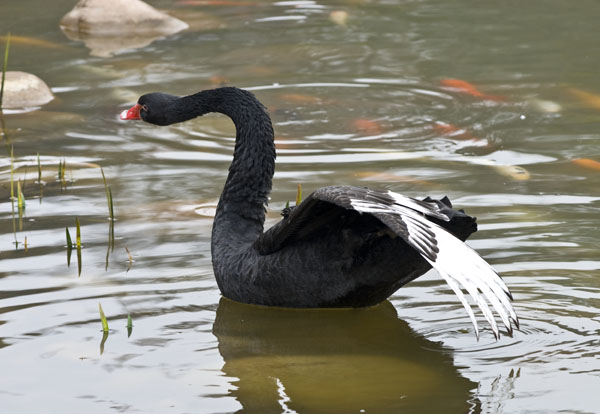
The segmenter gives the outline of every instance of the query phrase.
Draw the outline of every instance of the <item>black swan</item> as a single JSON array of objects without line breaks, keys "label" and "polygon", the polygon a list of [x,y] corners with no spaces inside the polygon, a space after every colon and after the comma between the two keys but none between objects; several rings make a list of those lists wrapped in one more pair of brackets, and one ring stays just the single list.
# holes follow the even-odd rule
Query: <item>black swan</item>
[{"label": "black swan", "polygon": [[124,120],[140,119],[151,124],[163,126],[185,121],[212,112],[223,113],[233,120],[236,128],[236,140],[233,158],[224,188],[219,200],[213,225],[211,249],[214,272],[220,290],[225,297],[240,302],[271,306],[305,308],[328,307],[364,307],[380,303],[405,284],[422,275],[433,266],[445,280],[464,306],[474,326],[475,334],[479,338],[478,326],[472,310],[463,293],[463,288],[471,295],[490,324],[495,337],[499,337],[498,329],[488,301],[500,317],[508,332],[512,336],[512,322],[518,328],[518,318],[510,302],[512,296],[502,279],[480,256],[462,242],[477,229],[475,219],[453,208],[447,197],[439,201],[430,199],[418,200],[388,191],[379,191],[353,186],[331,186],[318,189],[287,213],[281,221],[263,233],[265,211],[271,189],[275,163],[274,135],[271,121],[266,109],[251,92],[232,87],[222,87],[182,97],[161,93],[144,94],[131,109],[122,112],[120,118]]}]

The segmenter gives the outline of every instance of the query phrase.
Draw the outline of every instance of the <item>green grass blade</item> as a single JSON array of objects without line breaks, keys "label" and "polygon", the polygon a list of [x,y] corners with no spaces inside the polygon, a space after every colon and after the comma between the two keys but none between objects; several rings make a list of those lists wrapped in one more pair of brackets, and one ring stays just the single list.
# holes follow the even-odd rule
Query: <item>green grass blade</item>
[{"label": "green grass blade", "polygon": [[61,165],[60,164],[59,173],[59,179],[61,183],[61,187],[65,189],[67,188],[66,177],[66,161],[64,158]]},{"label": "green grass blade", "polygon": [[110,242],[110,228],[109,230],[109,243],[107,247],[107,250],[105,260],[105,271],[107,271],[109,262],[109,257],[111,249]]},{"label": "green grass blade", "polygon": [[20,212],[23,212],[25,209],[25,205],[26,207],[25,199],[22,190],[21,181],[19,180],[17,184],[17,189],[18,195],[17,200],[18,198],[18,208]]},{"label": "green grass blade", "polygon": [[0,89],[0,109],[1,111],[3,98],[5,79],[6,73],[8,65],[8,60],[10,45],[10,33],[9,31],[6,38],[6,42],[4,60],[2,71],[2,77]]},{"label": "green grass blade", "polygon": [[14,200],[14,146],[11,146],[11,155],[10,153],[11,161],[11,168],[10,173],[11,177],[10,182],[11,200]]},{"label": "green grass blade", "polygon": [[73,247],[72,241],[68,227],[66,227],[66,235],[67,247],[68,249],[72,249]]},{"label": "green grass blade", "polygon": [[296,205],[296,206],[300,204],[302,200],[302,185],[299,183],[297,187]]},{"label": "green grass blade", "polygon": [[80,223],[78,217],[76,217],[76,245],[78,249],[81,248],[81,236]]},{"label": "green grass blade", "polygon": [[42,171],[39,153],[37,153],[38,174],[38,182],[40,191],[39,200],[40,204],[42,203],[43,195],[43,190],[42,175]]},{"label": "green grass blade", "polygon": [[108,270],[110,252],[115,249],[114,248],[114,223],[113,221],[109,221],[108,243],[105,261],[105,270]]},{"label": "green grass blade", "polygon": [[109,223],[109,246],[112,252],[113,251],[114,251],[115,242],[114,229],[114,223],[115,223],[112,219]]},{"label": "green grass blade", "polygon": [[108,206],[110,219],[114,221],[114,213],[112,196],[112,192],[110,188],[107,184],[107,182],[102,166],[101,168],[101,172],[105,188],[107,198],[107,202]]},{"label": "green grass blade", "polygon": [[72,251],[73,249],[73,245],[70,233],[68,227],[66,227],[66,231],[67,251],[67,266],[70,267],[70,263]]},{"label": "green grass blade", "polygon": [[128,267],[126,271],[126,273],[130,270],[133,262],[133,259],[131,254],[128,248],[129,247],[125,247],[126,252],[127,252],[129,263],[128,262]]},{"label": "green grass blade", "polygon": [[77,248],[77,252],[78,268],[78,276],[82,275],[81,274],[82,268],[82,261],[81,248]]},{"label": "green grass blade", "polygon": [[107,199],[108,197],[108,187],[105,175],[102,167],[99,168],[101,168],[101,172],[105,188],[105,189],[107,193]]},{"label": "green grass blade", "polygon": [[107,332],[109,331],[109,328],[107,320],[102,308],[101,304],[99,302],[99,310],[101,321],[102,327],[102,331]]},{"label": "green grass blade", "polygon": [[108,199],[109,204],[109,208],[110,220],[113,221],[114,221],[114,215],[113,202],[112,191],[110,187],[108,187],[109,201]]},{"label": "green grass blade", "polygon": [[133,327],[131,315],[129,314],[128,313],[127,324],[127,328],[131,328]]},{"label": "green grass blade", "polygon": [[81,234],[80,225],[78,217],[76,217],[76,245],[77,249],[78,269],[78,276],[82,275],[81,274],[82,266],[82,251]]}]

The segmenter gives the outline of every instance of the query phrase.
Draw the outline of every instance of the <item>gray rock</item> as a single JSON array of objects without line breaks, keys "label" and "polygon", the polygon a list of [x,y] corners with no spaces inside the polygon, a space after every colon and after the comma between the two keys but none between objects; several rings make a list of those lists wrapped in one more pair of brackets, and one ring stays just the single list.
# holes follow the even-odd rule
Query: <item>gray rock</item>
[{"label": "gray rock", "polygon": [[143,47],[155,40],[178,32],[188,28],[188,24],[157,10],[140,0],[80,0],[73,9],[62,18],[60,26],[66,36],[73,40],[83,41],[91,50],[91,55],[102,56],[109,56],[118,51]]},{"label": "gray rock", "polygon": [[45,82],[35,75],[19,71],[7,71],[5,80],[2,107],[4,109],[30,107],[40,106],[52,101],[54,97],[50,89]]}]

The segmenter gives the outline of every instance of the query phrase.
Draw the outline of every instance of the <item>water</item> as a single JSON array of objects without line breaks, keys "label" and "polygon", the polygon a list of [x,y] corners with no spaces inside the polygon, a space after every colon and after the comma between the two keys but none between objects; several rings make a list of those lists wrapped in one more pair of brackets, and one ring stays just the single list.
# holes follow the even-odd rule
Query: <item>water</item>
[{"label": "water", "polygon": [[[198,6],[163,0],[149,2],[196,22],[193,29],[111,57],[93,57],[82,43],[68,40],[57,26],[74,1],[3,1],[0,30],[53,42],[58,48],[13,43],[9,67],[40,75],[53,89],[57,99],[39,111],[3,116],[15,157],[15,176],[25,180],[26,212],[21,220],[11,209],[9,145],[4,137],[0,170],[0,393],[3,412],[133,412],[158,413],[465,412],[502,413],[531,412],[600,413],[600,263],[598,256],[599,171],[572,163],[576,158],[600,159],[599,114],[594,94],[600,94],[596,31],[599,8],[596,2],[531,1],[488,4],[472,1],[436,2],[239,2]],[[343,183],[389,189],[413,196],[449,196],[455,205],[478,217],[480,229],[468,242],[501,272],[514,295],[522,330],[497,342],[486,327],[477,343],[466,313],[434,271],[398,291],[389,301],[372,309],[345,311],[288,311],[237,305],[221,298],[212,274],[210,255],[211,214],[224,181],[233,146],[233,127],[225,117],[215,115],[167,128],[117,120],[117,114],[143,93],[158,90],[181,95],[223,83],[249,88],[270,108],[277,135],[278,159],[268,220],[272,225],[287,200],[294,200],[297,183],[303,183],[305,193],[326,184]],[[82,273],[78,278],[75,252],[67,268],[65,226],[75,235],[75,216],[82,224]],[[114,250],[109,248],[108,210],[102,177],[96,165],[102,166],[113,194],[116,214]],[[505,99],[483,99],[443,87],[443,79],[464,79],[486,94]],[[104,343],[97,309],[101,302],[112,330]],[[63,158],[67,163],[67,190],[56,181],[57,165]],[[36,182],[38,152],[44,176],[43,197]],[[346,25],[332,22],[331,11],[347,12]],[[133,333],[127,338],[127,313],[133,317]]]}]

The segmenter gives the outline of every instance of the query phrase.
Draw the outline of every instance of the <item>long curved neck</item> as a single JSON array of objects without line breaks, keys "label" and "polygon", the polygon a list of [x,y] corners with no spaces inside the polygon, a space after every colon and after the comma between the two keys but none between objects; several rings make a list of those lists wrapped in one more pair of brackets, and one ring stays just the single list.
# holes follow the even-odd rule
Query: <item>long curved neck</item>
[{"label": "long curved neck", "polygon": [[271,189],[275,163],[274,134],[270,118],[264,106],[250,92],[230,87],[204,91],[180,99],[177,105],[187,109],[190,117],[199,116],[209,112],[218,112],[229,116],[236,126],[236,140],[232,163],[229,168],[229,173],[218,204],[213,229],[213,245],[220,244],[226,248],[253,242],[262,234],[265,217],[265,209]]}]

